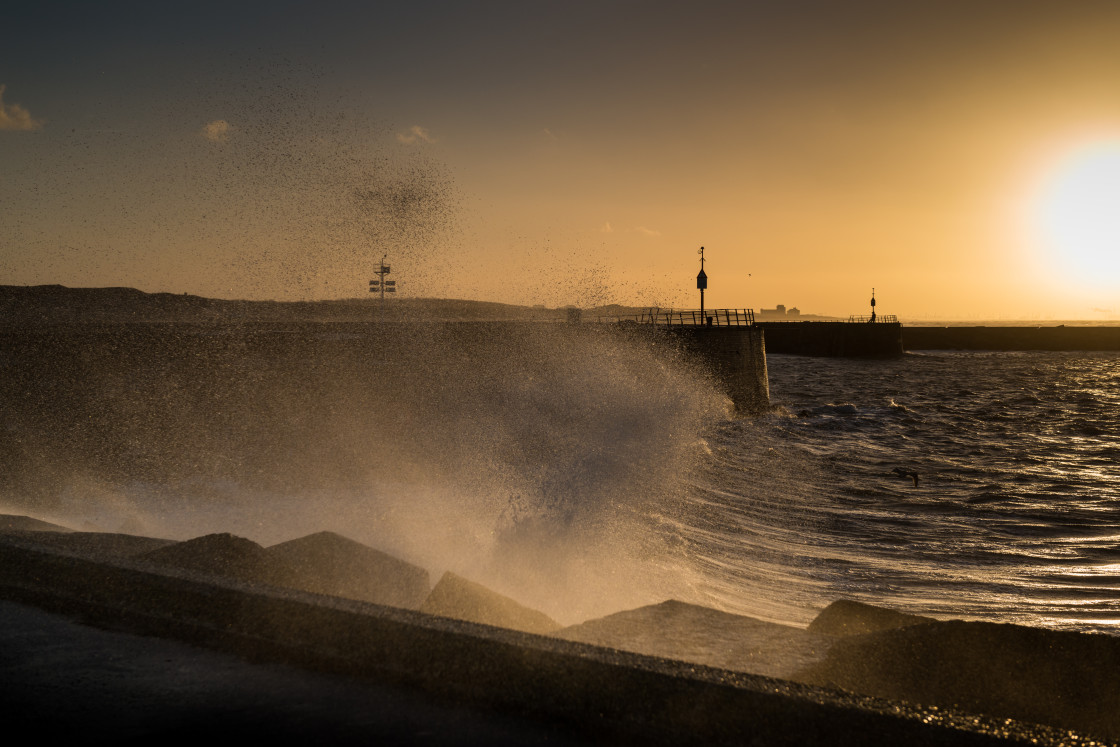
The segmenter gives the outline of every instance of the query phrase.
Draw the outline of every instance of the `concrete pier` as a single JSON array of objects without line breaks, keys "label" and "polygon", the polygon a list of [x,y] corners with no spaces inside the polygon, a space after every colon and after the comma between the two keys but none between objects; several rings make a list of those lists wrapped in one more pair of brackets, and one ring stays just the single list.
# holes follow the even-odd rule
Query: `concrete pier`
[{"label": "concrete pier", "polygon": [[1120,351],[1120,326],[1061,326],[967,326],[937,327],[907,326],[903,335],[906,350],[924,350],[1065,351]]},{"label": "concrete pier", "polygon": [[756,414],[769,409],[769,391],[764,330],[754,326],[673,326],[663,328],[664,332],[680,343],[687,353],[698,358],[724,388],[734,404],[740,414]]},{"label": "concrete pier", "polygon": [[700,365],[730,397],[738,414],[756,414],[769,409],[769,392],[765,332],[755,323],[753,309],[729,309],[687,310],[652,308],[639,315],[599,318],[600,322],[612,322],[620,329],[639,329],[667,341],[695,363]]},{"label": "concrete pier", "polygon": [[903,355],[903,336],[902,325],[896,321],[856,322],[825,322],[801,321],[797,322],[759,322],[755,324],[766,331],[769,352],[825,357],[890,357]]}]

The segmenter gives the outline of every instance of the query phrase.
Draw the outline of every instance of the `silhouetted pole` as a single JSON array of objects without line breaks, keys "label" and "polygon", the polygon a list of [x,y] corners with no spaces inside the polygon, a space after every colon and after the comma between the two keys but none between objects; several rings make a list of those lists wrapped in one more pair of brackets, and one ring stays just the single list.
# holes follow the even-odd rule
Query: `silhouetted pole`
[{"label": "silhouetted pole", "polygon": [[871,307],[871,313],[870,322],[876,322],[876,314],[875,310],[876,304],[875,294],[875,290],[873,287],[872,294],[870,303]]},{"label": "silhouetted pole", "polygon": [[698,252],[700,255],[701,268],[697,278],[697,287],[700,291],[700,302],[701,324],[705,324],[704,303],[704,292],[707,287],[707,276],[704,270],[704,247],[700,247]]},{"label": "silhouetted pole", "polygon": [[378,280],[369,280],[370,292],[380,292],[380,308],[383,312],[385,295],[386,292],[395,293],[395,281],[385,280],[385,278],[390,272],[390,267],[384,263],[388,255],[383,255],[379,268],[376,272],[379,278]]}]

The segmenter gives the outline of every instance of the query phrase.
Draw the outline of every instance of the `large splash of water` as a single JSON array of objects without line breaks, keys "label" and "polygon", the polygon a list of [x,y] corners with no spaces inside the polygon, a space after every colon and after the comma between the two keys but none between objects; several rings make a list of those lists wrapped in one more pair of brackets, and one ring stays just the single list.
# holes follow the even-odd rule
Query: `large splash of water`
[{"label": "large splash of water", "polygon": [[693,581],[674,517],[686,509],[689,477],[704,455],[704,432],[727,417],[729,402],[700,370],[651,338],[608,331],[595,325],[452,323],[242,326],[134,325],[17,334],[6,358],[11,374],[4,398],[13,413],[2,444],[12,468],[3,485],[10,508],[93,528],[180,538],[226,530],[269,544],[328,528],[425,566],[437,574],[450,568],[569,622],[670,597],[687,597]]}]

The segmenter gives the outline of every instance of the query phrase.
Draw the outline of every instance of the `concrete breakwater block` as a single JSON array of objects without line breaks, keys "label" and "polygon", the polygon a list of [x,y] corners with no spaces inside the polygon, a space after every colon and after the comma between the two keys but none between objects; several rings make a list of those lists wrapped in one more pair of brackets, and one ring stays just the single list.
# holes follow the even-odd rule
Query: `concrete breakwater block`
[{"label": "concrete breakwater block", "polygon": [[361,602],[312,595],[294,590],[253,589],[53,553],[0,541],[0,598],[32,604],[124,631],[176,639],[260,661],[271,661],[393,686],[400,685],[482,709],[529,715],[598,743],[689,745],[947,745],[1070,744],[1070,734],[1049,728],[891,702],[764,677],[645,656]]},{"label": "concrete breakwater block", "polygon": [[250,540],[227,533],[211,534],[159,548],[135,557],[138,561],[160,567],[172,568],[253,583],[259,583],[415,610],[429,594],[430,586],[426,570],[331,532],[320,532],[266,548]]},{"label": "concrete breakwater block", "polygon": [[512,599],[447,571],[420,607],[420,611],[425,613],[532,633],[547,634],[558,630],[561,626],[545,614],[524,606]]},{"label": "concrete breakwater block", "polygon": [[839,639],[823,661],[797,674],[794,679],[806,683],[919,704],[958,708],[968,711],[1067,728],[1114,741],[1120,741],[1120,636],[1044,630],[1015,625],[953,620],[932,622]]},{"label": "concrete breakwater block", "polygon": [[10,515],[0,515],[0,534],[19,538],[24,541],[47,548],[103,560],[126,559],[173,544],[174,541],[129,534],[77,531],[67,527],[24,516]]},{"label": "concrete breakwater block", "polygon": [[40,545],[94,559],[109,560],[124,560],[137,557],[146,553],[175,544],[173,540],[162,539],[118,533],[84,532],[71,532],[38,532],[31,536],[23,536]]},{"label": "concrete breakwater block", "polygon": [[256,583],[264,583],[279,586],[289,586],[293,575],[289,569],[269,558],[262,546],[250,540],[227,533],[214,533],[167,546],[139,555],[137,560],[157,566],[178,569],[215,576]]},{"label": "concrete breakwater block", "polygon": [[726,669],[786,679],[795,672],[821,660],[833,641],[830,637],[795,628],[673,600],[622,612],[565,628],[553,634],[560,638],[649,655],[675,659]]},{"label": "concrete breakwater block", "polygon": [[904,613],[849,600],[837,600],[826,607],[807,627],[810,632],[833,636],[844,636],[857,635],[936,621],[932,618]]},{"label": "concrete breakwater block", "polygon": [[0,514],[0,532],[21,532],[25,531],[50,532],[70,532],[74,530],[64,526],[22,515]]},{"label": "concrete breakwater block", "polygon": [[321,532],[268,547],[264,551],[264,557],[288,571],[288,586],[306,591],[416,610],[429,595],[431,588],[427,570],[404,561],[332,532]]}]

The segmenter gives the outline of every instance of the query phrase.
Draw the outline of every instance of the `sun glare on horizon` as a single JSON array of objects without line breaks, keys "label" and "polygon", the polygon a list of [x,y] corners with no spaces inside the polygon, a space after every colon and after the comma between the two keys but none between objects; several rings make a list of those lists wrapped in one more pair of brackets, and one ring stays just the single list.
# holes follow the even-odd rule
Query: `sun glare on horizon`
[{"label": "sun glare on horizon", "polygon": [[1120,284],[1120,139],[1094,143],[1067,155],[1047,179],[1032,207],[1034,227],[1055,270],[1080,283],[1095,286],[1115,286]]}]

